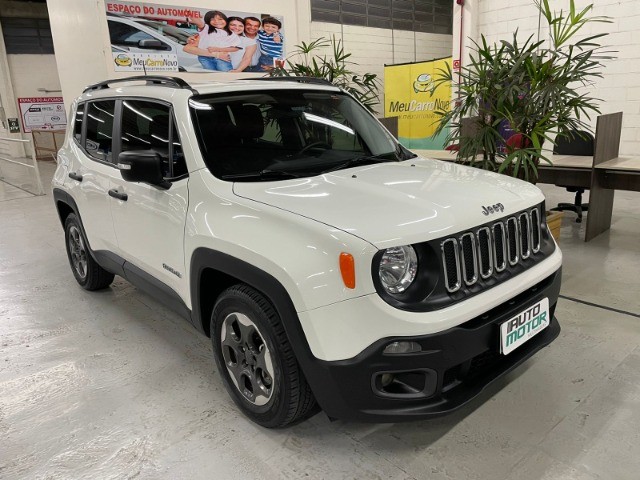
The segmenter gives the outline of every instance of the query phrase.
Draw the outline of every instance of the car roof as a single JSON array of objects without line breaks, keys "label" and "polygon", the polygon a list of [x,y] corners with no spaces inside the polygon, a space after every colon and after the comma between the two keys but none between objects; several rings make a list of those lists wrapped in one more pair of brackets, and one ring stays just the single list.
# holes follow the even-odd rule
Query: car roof
[{"label": "car roof", "polygon": [[192,95],[205,95],[231,92],[277,90],[314,90],[339,92],[339,88],[322,79],[299,77],[270,77],[258,79],[243,79],[228,81],[188,83],[181,78],[149,75],[107,80],[87,87],[84,91],[79,100],[87,100],[93,98],[115,97],[122,96],[138,96],[154,98],[168,101],[173,97],[177,90],[191,92]]},{"label": "car roof", "polygon": [[339,91],[338,87],[329,84],[325,85],[314,83],[307,83],[303,82],[282,80],[276,81],[255,80],[251,79],[247,80],[242,80],[223,82],[191,83],[191,85],[198,94],[211,94],[238,91],[262,91],[267,89],[276,90],[284,89],[295,90],[307,90],[312,89],[334,91]]}]

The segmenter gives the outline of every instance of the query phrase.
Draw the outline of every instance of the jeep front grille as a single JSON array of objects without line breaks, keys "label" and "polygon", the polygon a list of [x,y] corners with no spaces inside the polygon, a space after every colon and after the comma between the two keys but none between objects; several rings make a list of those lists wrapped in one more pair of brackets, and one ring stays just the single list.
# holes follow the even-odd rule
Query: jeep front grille
[{"label": "jeep front grille", "polygon": [[455,292],[461,289],[463,285],[472,286],[480,280],[486,280],[510,267],[514,267],[539,251],[541,247],[541,235],[540,214],[538,209],[534,208],[467,232],[463,232],[457,236],[444,239],[441,243],[442,257],[446,289],[451,293]]}]

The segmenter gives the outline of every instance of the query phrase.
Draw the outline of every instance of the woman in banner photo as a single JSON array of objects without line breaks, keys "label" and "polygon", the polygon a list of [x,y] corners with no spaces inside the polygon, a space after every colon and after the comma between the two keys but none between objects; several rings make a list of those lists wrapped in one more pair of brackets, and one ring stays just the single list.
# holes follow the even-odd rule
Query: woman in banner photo
[{"label": "woman in banner photo", "polygon": [[251,66],[254,55],[257,49],[257,42],[256,38],[250,38],[245,35],[245,20],[239,17],[232,16],[228,18],[229,27],[231,31],[240,37],[240,46],[244,49],[229,53],[230,58],[233,68],[230,72],[241,72]]},{"label": "woman in banner photo", "polygon": [[185,52],[198,55],[198,59],[204,69],[218,71],[228,72],[233,68],[232,63],[224,59],[225,53],[230,53],[242,50],[241,41],[239,36],[230,30],[227,17],[222,11],[208,11],[204,17],[204,21],[198,18],[187,18],[188,21],[198,26],[199,32],[196,39],[195,35],[183,48]]}]

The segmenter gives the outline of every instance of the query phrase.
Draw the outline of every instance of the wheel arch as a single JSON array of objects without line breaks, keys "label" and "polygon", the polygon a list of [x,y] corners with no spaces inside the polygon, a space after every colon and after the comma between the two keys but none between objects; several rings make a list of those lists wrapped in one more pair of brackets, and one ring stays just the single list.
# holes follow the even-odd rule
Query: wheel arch
[{"label": "wheel arch", "polygon": [[79,222],[82,224],[77,205],[74,199],[66,192],[58,188],[53,188],[53,194],[56,208],[60,221],[64,229],[65,221],[69,214],[74,213],[77,217]]},{"label": "wheel arch", "polygon": [[261,293],[272,303],[282,319],[287,335],[296,325],[304,338],[298,317],[292,300],[286,289],[275,277],[261,269],[249,263],[225,253],[207,248],[201,247],[194,250],[191,258],[190,275],[190,289],[194,324],[208,336],[210,336],[209,328],[210,318],[216,299],[227,288],[238,283],[245,283]]},{"label": "wheel arch", "polygon": [[[313,355],[301,324],[291,296],[281,282],[269,273],[249,263],[224,253],[201,247],[193,251],[190,273],[190,289],[192,304],[192,319],[194,326],[209,335],[209,322],[213,307],[219,294],[233,284],[244,283],[258,291],[270,301],[282,321],[286,335],[304,375],[321,407],[331,404],[332,390],[325,387],[332,384],[329,372],[324,366],[324,362],[319,361]],[[208,295],[210,288],[216,294]],[[208,283],[200,283],[203,278]]]}]

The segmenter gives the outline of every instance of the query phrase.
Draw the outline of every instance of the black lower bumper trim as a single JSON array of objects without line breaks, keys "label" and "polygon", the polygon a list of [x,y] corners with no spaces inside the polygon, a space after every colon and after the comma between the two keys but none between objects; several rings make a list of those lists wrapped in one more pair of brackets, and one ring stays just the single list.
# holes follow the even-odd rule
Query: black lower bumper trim
[{"label": "black lower bumper trim", "polygon": [[[396,337],[379,340],[353,359],[331,362],[315,360],[305,370],[320,405],[330,417],[359,421],[392,422],[432,417],[449,413],[465,405],[491,384],[511,371],[559,336],[560,326],[554,315],[561,282],[561,270],[550,276],[516,297],[481,316],[451,329],[435,334],[413,337]],[[499,352],[500,324],[541,300],[548,297],[551,320],[549,326],[506,356]],[[384,347],[395,341],[414,341],[423,349],[418,353],[395,355],[383,354]],[[415,383],[396,390],[379,388],[384,372],[402,372],[397,375]]]}]

